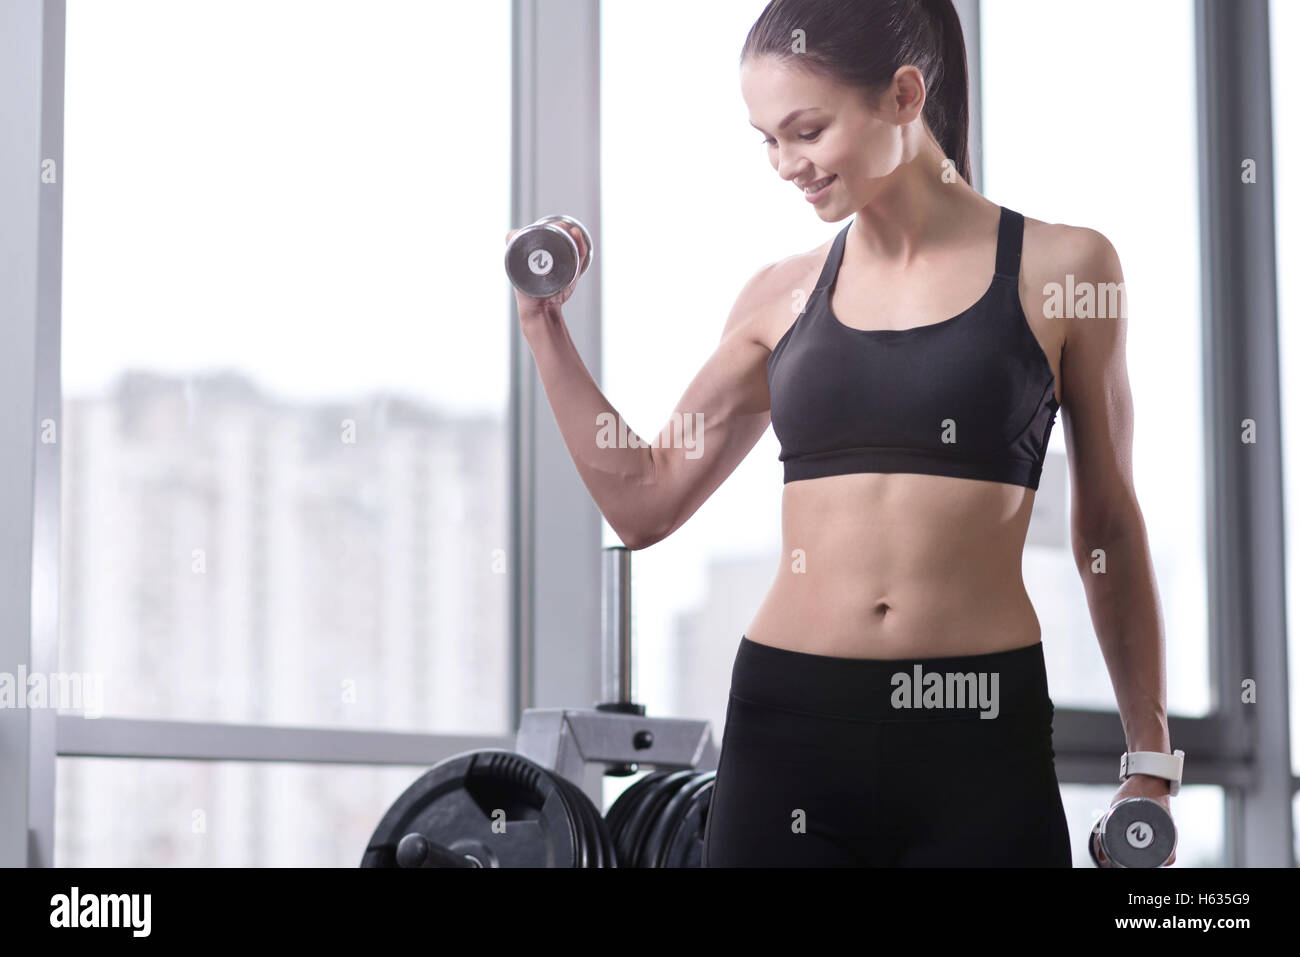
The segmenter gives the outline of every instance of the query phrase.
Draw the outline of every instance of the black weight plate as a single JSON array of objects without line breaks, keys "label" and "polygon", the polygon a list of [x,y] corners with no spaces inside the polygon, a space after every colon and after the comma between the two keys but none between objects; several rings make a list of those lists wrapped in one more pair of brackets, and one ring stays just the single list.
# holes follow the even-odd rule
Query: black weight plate
[{"label": "black weight plate", "polygon": [[594,809],[589,798],[576,784],[556,772],[551,772],[553,779],[565,790],[569,804],[580,827],[580,837],[582,849],[580,856],[580,867],[600,867],[602,853],[599,844],[599,835],[594,826]]},{"label": "black weight plate", "polygon": [[592,851],[585,818],[581,806],[575,799],[569,782],[554,772],[548,771],[552,781],[559,790],[570,817],[574,823],[576,834],[576,844],[577,852],[572,866],[576,868],[585,868],[591,866]]},{"label": "black weight plate", "polygon": [[701,772],[688,790],[688,799],[675,820],[674,824],[660,844],[657,867],[682,868],[699,868],[701,863],[705,827],[713,793],[716,771]]},{"label": "black weight plate", "polygon": [[589,832],[593,845],[595,861],[591,866],[596,867],[614,867],[615,863],[609,843],[608,831],[599,808],[581,788],[574,784],[574,790],[581,795],[582,804],[589,827]]},{"label": "black weight plate", "polygon": [[582,796],[583,804],[590,822],[594,845],[597,851],[598,863],[592,866],[605,867],[616,867],[617,863],[607,826],[598,806],[581,789],[574,785],[576,791]]},{"label": "black weight plate", "polygon": [[666,843],[676,826],[701,778],[701,772],[694,772],[691,776],[683,781],[680,787],[669,794],[662,807],[648,827],[641,856],[641,867],[660,867]]},{"label": "black weight plate", "polygon": [[[360,866],[367,867],[396,867],[396,846],[407,834],[417,833],[455,853],[474,857],[483,867],[573,867],[580,853],[576,816],[548,770],[518,754],[497,748],[457,754],[433,767],[409,787],[386,812],[371,837]],[[505,833],[493,832],[497,810],[504,813]]]},{"label": "black weight plate", "polygon": [[661,780],[671,772],[665,770],[658,770],[644,774],[636,781],[624,788],[606,813],[605,817],[608,829],[615,846],[617,848],[622,827],[631,810],[640,799],[640,795],[657,781]]},{"label": "black weight plate", "polygon": [[664,786],[665,781],[675,772],[667,770],[655,772],[643,780],[644,787],[635,787],[635,794],[630,787],[617,831],[614,835],[615,845],[620,867],[636,867],[635,856],[636,829],[640,827],[644,816],[647,798],[657,789]]},{"label": "black weight plate", "polygon": [[640,807],[629,823],[628,844],[633,867],[645,867],[645,850],[647,839],[660,813],[676,791],[696,773],[689,769],[672,772],[657,786],[648,791]]},{"label": "black weight plate", "polygon": [[656,796],[656,808],[647,818],[643,828],[637,851],[637,867],[656,868],[660,845],[667,827],[688,796],[691,788],[699,773],[691,771],[682,777],[675,787],[665,789]]},{"label": "black weight plate", "polygon": [[618,862],[611,833],[603,816],[599,814],[599,809],[597,809],[597,828],[600,836],[603,858],[605,862],[604,866],[611,868],[618,868]]},{"label": "black weight plate", "polygon": [[693,785],[698,776],[698,772],[694,772],[682,780],[680,786],[665,795],[661,808],[647,824],[642,848],[638,858],[638,867],[657,867],[660,849],[668,831],[677,815],[689,797]]}]

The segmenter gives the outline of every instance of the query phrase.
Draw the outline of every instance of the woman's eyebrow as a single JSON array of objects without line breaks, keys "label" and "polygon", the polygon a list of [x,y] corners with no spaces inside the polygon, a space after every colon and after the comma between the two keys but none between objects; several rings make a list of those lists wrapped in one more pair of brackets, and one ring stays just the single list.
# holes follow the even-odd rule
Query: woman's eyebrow
[{"label": "woman's eyebrow", "polygon": [[[777,127],[778,131],[782,130],[796,118],[803,113],[816,111],[820,108],[812,107],[808,107],[795,110],[788,114]],[[750,125],[762,132],[761,128],[757,127],[751,120]]]}]

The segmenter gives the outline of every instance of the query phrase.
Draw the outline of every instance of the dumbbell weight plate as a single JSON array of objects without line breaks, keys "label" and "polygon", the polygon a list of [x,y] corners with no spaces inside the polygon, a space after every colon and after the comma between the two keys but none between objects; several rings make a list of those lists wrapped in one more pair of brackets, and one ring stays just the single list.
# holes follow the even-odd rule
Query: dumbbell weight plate
[{"label": "dumbbell weight plate", "polygon": [[698,772],[693,772],[681,780],[680,784],[665,795],[661,807],[647,826],[638,866],[650,868],[659,866],[659,855],[668,833],[689,798],[690,792],[699,776]]},{"label": "dumbbell weight plate", "polygon": [[698,772],[676,795],[660,817],[660,821],[649,841],[649,852],[652,856],[649,866],[664,868],[699,868],[702,856],[704,828],[712,796],[716,771]]},{"label": "dumbbell weight plate", "polygon": [[637,866],[636,849],[649,807],[649,801],[656,792],[671,783],[668,779],[679,772],[663,770],[648,776],[639,783],[645,786],[636,789],[636,793],[631,795],[624,811],[622,820],[615,835],[615,845],[620,867],[633,868]]},{"label": "dumbbell weight plate", "polygon": [[582,804],[574,794],[575,788],[571,783],[559,775],[548,771],[552,780],[561,793],[565,804],[577,830],[577,853],[573,866],[579,868],[595,867],[596,852]]},{"label": "dumbbell weight plate", "polygon": [[537,221],[537,224],[558,223],[578,228],[584,241],[585,247],[585,253],[579,269],[579,275],[584,274],[590,265],[593,256],[594,246],[589,232],[582,223],[571,217],[559,214],[544,217]]},{"label": "dumbbell weight plate", "polygon": [[624,825],[631,812],[647,789],[671,773],[667,770],[657,770],[646,773],[625,788],[615,800],[606,814],[606,823],[616,848],[619,846]]},{"label": "dumbbell weight plate", "polygon": [[599,807],[588,799],[587,803],[594,830],[597,836],[597,845],[600,851],[601,864],[599,866],[611,868],[616,868],[618,864],[611,836],[604,817]]},{"label": "dumbbell weight plate", "polygon": [[713,796],[715,792],[716,772],[697,789],[677,831],[671,836],[666,852],[665,867],[698,868],[702,866],[704,841]]},{"label": "dumbbell weight plate", "polygon": [[507,245],[505,253],[505,266],[513,284],[525,295],[538,299],[546,299],[562,291],[577,277],[579,266],[579,249],[573,237],[561,226],[553,223],[532,224],[516,234]]},{"label": "dumbbell weight plate", "polygon": [[[1176,842],[1176,831],[1172,820],[1160,804],[1148,798],[1127,798],[1116,803],[1107,813],[1101,824],[1101,838],[1102,852],[1116,866],[1127,868],[1156,868],[1162,866],[1174,849]],[[1090,855],[1097,861],[1095,849],[1090,846]],[[1095,838],[1090,834],[1090,845]]]},{"label": "dumbbell weight plate", "polygon": [[1094,864],[1098,867],[1102,867],[1102,864],[1098,857],[1096,847],[1098,836],[1096,832],[1090,832],[1086,842],[1087,849]]},{"label": "dumbbell weight plate", "polygon": [[598,810],[587,794],[573,782],[552,771],[552,776],[568,794],[569,802],[582,826],[583,862],[580,866],[589,867],[605,867],[612,866],[607,859],[607,835],[602,833],[603,823]]},{"label": "dumbbell weight plate", "polygon": [[[574,867],[581,858],[578,813],[548,770],[518,754],[497,748],[456,755],[430,769],[408,788],[386,812],[371,837],[362,860],[362,867],[397,867],[396,848],[405,835],[416,833],[453,852],[473,857],[484,867]],[[497,810],[504,812],[505,833],[493,831]]]},{"label": "dumbbell weight plate", "polygon": [[625,834],[627,840],[628,858],[632,862],[631,866],[639,868],[651,866],[647,862],[646,851],[648,839],[659,815],[675,793],[694,775],[694,771],[687,769],[673,772],[661,782],[647,791],[639,806],[630,819]]}]

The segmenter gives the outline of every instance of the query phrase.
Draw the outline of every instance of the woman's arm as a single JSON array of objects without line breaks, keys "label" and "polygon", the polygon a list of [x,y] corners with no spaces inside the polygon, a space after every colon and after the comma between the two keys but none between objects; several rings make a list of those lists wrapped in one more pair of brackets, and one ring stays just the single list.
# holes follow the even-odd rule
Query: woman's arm
[{"label": "woman's arm", "polygon": [[[565,324],[558,304],[537,315],[521,315],[522,331],[534,357],[543,388],[564,441],[579,474],[600,512],[628,548],[642,548],[655,522],[651,491],[655,472],[651,452],[632,431],[621,424],[623,420],[600,389],[581,358]],[[602,442],[602,423],[615,422],[614,442]],[[626,429],[626,442],[617,441],[621,429]]]},{"label": "woman's arm", "polygon": [[765,281],[771,267],[764,267],[748,282],[736,300],[717,349],[691,383],[652,447],[626,426],[587,370],[568,332],[560,308],[568,293],[540,302],[517,294],[523,332],[535,359],[542,385],[572,460],[601,513],[628,548],[641,549],[656,543],[682,524],[722,482],[753,447],[769,423],[765,369],[768,349],[755,338],[758,319],[769,306]]},{"label": "woman's arm", "polygon": [[[1091,282],[1097,295],[1097,318],[1066,318],[1066,344],[1062,357],[1062,411],[1071,471],[1073,553],[1085,590],[1093,622],[1116,695],[1128,749],[1170,752],[1166,697],[1165,644],[1154,570],[1144,521],[1135,493],[1132,474],[1133,410],[1125,353],[1127,319],[1122,297],[1107,296],[1107,290],[1123,290],[1122,268],[1113,246],[1100,233],[1089,229],[1067,229],[1062,238],[1062,253],[1055,262],[1072,264],[1076,290]],[[1165,794],[1168,783],[1152,777]]]}]

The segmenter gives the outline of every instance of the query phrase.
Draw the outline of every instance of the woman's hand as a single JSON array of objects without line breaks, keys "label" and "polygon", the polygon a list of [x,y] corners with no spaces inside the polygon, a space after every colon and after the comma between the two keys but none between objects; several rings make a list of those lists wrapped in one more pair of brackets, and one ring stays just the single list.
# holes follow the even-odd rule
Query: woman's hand
[{"label": "woman's hand", "polygon": [[[528,296],[515,288],[516,300],[521,321],[541,315],[562,305],[570,298],[581,276],[580,272],[568,286],[546,299],[539,299]],[[582,262],[589,252],[580,228],[562,222],[553,223],[564,228],[575,241],[579,250],[578,261]],[[522,227],[507,233],[504,241],[508,244],[515,234],[521,231]]]},{"label": "woman's hand", "polygon": [[[1170,805],[1169,782],[1162,778],[1140,773],[1129,776],[1117,791],[1110,802],[1109,807],[1113,807],[1118,802],[1128,798],[1141,797],[1148,798],[1160,804],[1163,809],[1173,817]],[[1176,842],[1175,847],[1162,866],[1168,866],[1176,860]]]}]

